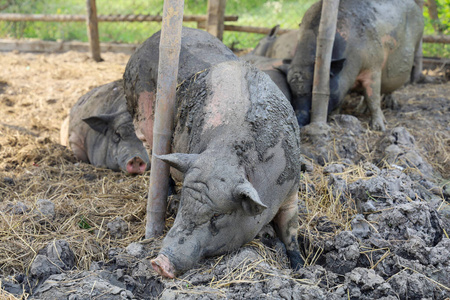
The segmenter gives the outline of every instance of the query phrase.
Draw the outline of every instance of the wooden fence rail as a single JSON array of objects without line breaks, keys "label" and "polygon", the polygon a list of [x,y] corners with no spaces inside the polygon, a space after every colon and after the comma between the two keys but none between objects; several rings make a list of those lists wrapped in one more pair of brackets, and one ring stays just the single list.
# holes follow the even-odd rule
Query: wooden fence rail
[{"label": "wooden fence rail", "polygon": [[[13,22],[26,21],[58,22],[86,22],[86,15],[54,15],[32,14],[19,14],[10,13],[6,14],[0,14],[0,21],[9,21]],[[143,15],[98,15],[97,18],[99,22],[162,22],[162,16]],[[268,34],[271,30],[271,28],[248,26],[229,25],[225,24],[223,29],[226,31],[232,31],[263,34]],[[207,20],[207,15],[186,15],[182,17],[184,22],[195,22],[199,23],[199,28],[205,28],[205,23]],[[425,35],[423,39],[424,43],[433,43],[450,44],[450,36],[439,36]],[[238,21],[238,16],[232,15],[224,16],[224,21]],[[295,29],[280,29],[279,34],[285,33]]]},{"label": "wooden fence rail", "polygon": [[[86,22],[86,15],[53,15],[31,14],[12,14],[0,14],[0,21],[8,21],[12,22],[27,21],[58,22]],[[97,18],[99,22],[162,22],[162,16],[143,15],[98,15]],[[223,29],[226,31],[231,31],[262,34],[269,34],[272,28],[248,26],[231,25],[225,24]],[[450,44],[450,36],[446,35],[426,35],[422,38],[424,43],[431,43]],[[183,22],[198,22],[198,28],[205,29],[205,25],[207,20],[207,15],[183,15]],[[232,15],[224,16],[224,21],[237,21],[239,16]],[[296,29],[280,29],[277,33],[282,34]]]},{"label": "wooden fence rail", "polygon": [[[0,15],[0,21],[8,21],[12,22],[29,21],[54,22],[86,22],[86,15],[58,15],[36,14],[26,14],[4,13]],[[97,18],[99,22],[162,22],[162,16],[142,15],[98,15]],[[207,22],[207,16],[205,15],[183,15],[183,22]],[[230,15],[225,17],[225,21],[237,21],[239,16]]]},{"label": "wooden fence rail", "polygon": [[440,35],[436,36],[432,35],[424,35],[423,38],[423,42],[426,43],[435,43],[446,44],[450,44],[450,36],[446,35]]}]

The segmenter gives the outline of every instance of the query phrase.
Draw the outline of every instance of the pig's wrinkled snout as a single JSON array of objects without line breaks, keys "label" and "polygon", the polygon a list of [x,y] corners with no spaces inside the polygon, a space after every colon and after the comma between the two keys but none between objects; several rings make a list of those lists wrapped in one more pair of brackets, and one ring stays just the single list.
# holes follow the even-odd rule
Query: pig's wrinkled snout
[{"label": "pig's wrinkled snout", "polygon": [[168,257],[162,254],[159,254],[155,259],[151,260],[151,264],[153,268],[159,275],[170,278],[174,278],[175,276],[175,269],[173,265],[169,260]]},{"label": "pig's wrinkled snout", "polygon": [[139,157],[134,157],[127,162],[126,167],[126,171],[130,174],[143,174],[145,171],[147,167],[147,164]]}]

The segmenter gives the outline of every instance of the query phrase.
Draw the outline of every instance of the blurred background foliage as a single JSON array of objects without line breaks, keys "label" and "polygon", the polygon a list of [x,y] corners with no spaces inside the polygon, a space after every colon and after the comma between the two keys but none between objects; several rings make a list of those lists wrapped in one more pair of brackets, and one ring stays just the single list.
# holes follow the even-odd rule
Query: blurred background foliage
[{"label": "blurred background foliage", "polygon": [[[271,0],[267,1],[259,0],[227,0],[226,15],[238,15],[240,19],[236,22],[227,22],[231,24],[247,26],[270,27],[280,24],[281,28],[292,29],[297,28],[305,11],[313,4],[316,0]],[[0,22],[0,38],[35,38],[45,40],[67,40],[87,41],[86,25],[82,22]],[[86,1],[74,0],[0,0],[0,13],[47,14],[61,14],[84,15],[86,11]],[[160,23],[154,22],[112,22],[99,22],[100,42],[135,43],[140,43],[160,29]],[[132,14],[139,14],[162,15],[163,9],[163,0],[97,0],[97,11],[99,15],[119,14],[123,15]],[[424,16],[425,20],[425,34],[450,34],[450,0],[425,0]],[[231,48],[243,49],[248,48],[253,48],[264,35],[258,34],[225,31],[224,36],[224,43]],[[186,0],[184,14],[189,15],[204,15],[207,11],[207,0]],[[450,45],[434,44],[424,44],[424,56],[450,57]],[[197,23],[184,23],[184,26],[197,27]],[[436,13],[433,13],[433,3],[436,7]]]}]

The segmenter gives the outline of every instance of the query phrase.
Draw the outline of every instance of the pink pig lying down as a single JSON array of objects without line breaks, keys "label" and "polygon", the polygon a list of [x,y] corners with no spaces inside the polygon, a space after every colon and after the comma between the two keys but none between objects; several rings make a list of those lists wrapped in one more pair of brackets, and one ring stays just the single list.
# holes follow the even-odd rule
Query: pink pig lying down
[{"label": "pink pig lying down", "polygon": [[98,167],[108,168],[117,171],[122,171],[129,174],[142,174],[148,169],[150,164],[148,155],[141,140],[136,136],[131,116],[126,109],[126,103],[122,79],[95,88],[80,98],[72,108],[61,129],[61,143],[71,148],[75,156],[82,161],[93,164]]}]

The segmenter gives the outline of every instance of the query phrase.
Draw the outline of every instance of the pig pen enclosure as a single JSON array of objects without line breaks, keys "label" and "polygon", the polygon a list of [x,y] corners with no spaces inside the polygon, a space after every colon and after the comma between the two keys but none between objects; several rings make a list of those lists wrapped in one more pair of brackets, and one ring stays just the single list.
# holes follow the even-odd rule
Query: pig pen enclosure
[{"label": "pig pen enclosure", "polygon": [[[95,63],[87,53],[72,52],[47,54],[13,52],[0,53],[0,211],[0,299],[387,299],[450,299],[450,89],[449,74],[443,69],[426,70],[427,83],[407,85],[393,94],[399,105],[394,109],[384,108],[387,128],[385,133],[369,130],[369,113],[355,113],[359,97],[349,97],[341,111],[330,117],[331,134],[328,138],[314,142],[309,140],[304,128],[302,132],[302,172],[299,194],[299,239],[306,266],[296,273],[290,270],[283,245],[275,236],[270,225],[253,241],[231,253],[202,260],[200,265],[174,279],[164,279],[154,272],[149,261],[158,253],[162,239],[145,240],[145,219],[149,172],[142,176],[130,176],[77,161],[71,151],[59,144],[59,129],[70,108],[84,94],[95,87],[121,78],[130,55],[107,52],[102,53],[103,62]],[[177,211],[178,196],[170,196],[166,218],[166,232],[171,227]]]},{"label": "pig pen enclosure", "polygon": [[[69,52],[61,54],[33,54],[8,52],[0,54],[0,108],[2,119],[0,123],[0,234],[1,298],[70,299],[151,299],[155,298],[172,299],[443,299],[450,297],[450,204],[450,119],[449,102],[450,84],[439,74],[434,74],[435,83],[409,85],[394,93],[401,107],[396,110],[384,109],[388,130],[384,133],[368,130],[368,115],[335,115],[331,117],[332,138],[317,149],[304,139],[302,149],[304,161],[300,192],[300,230],[299,237],[308,266],[295,273],[288,266],[281,242],[274,238],[270,228],[257,239],[232,253],[203,260],[201,265],[174,280],[161,279],[150,267],[149,259],[157,254],[161,240],[143,240],[146,201],[149,176],[129,176],[76,161],[70,151],[59,144],[59,127],[71,107],[79,97],[94,87],[121,78],[128,58],[125,54],[104,53],[104,63],[94,63],[86,53]],[[167,216],[167,229],[171,226],[176,210],[176,197],[172,197]],[[356,101],[349,101],[342,113],[351,112]]]}]

